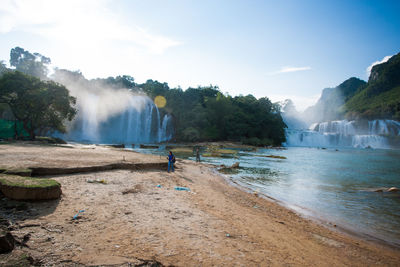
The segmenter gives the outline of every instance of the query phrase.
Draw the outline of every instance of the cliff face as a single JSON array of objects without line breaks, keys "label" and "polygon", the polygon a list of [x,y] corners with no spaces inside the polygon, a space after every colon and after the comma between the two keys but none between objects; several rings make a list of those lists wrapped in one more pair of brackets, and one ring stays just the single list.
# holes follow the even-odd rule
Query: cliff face
[{"label": "cliff face", "polygon": [[345,104],[343,108],[347,118],[354,119],[360,118],[371,119],[393,119],[400,120],[400,53],[390,58],[387,62],[376,65],[372,68],[368,83],[357,91]]},{"label": "cliff face", "polygon": [[341,108],[346,102],[350,98],[363,86],[367,83],[366,82],[354,77],[352,77],[342,83],[336,87],[332,88],[325,88],[322,93],[320,98],[316,104],[312,106],[305,110],[304,114],[308,121],[308,123],[327,121],[343,119],[344,114]]},{"label": "cliff face", "polygon": [[315,105],[306,109],[304,113],[307,123],[319,122],[345,119],[366,119],[370,120],[379,119],[389,119],[400,120],[400,52],[384,63],[376,65],[372,68],[368,83],[357,78],[352,77],[341,84],[334,88],[325,88],[322,93],[320,98]]}]

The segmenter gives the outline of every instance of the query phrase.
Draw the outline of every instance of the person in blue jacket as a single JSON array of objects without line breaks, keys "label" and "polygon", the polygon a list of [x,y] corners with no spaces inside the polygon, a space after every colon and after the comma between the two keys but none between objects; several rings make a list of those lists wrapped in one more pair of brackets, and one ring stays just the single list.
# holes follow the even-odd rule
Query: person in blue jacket
[{"label": "person in blue jacket", "polygon": [[174,171],[175,156],[172,153],[172,151],[169,151],[168,160],[168,173],[169,173],[171,169],[173,173]]}]

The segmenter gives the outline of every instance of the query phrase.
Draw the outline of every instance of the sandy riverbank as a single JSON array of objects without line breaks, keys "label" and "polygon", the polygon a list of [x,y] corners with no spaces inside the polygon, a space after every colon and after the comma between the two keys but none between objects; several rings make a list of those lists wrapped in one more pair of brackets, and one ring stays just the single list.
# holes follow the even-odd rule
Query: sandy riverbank
[{"label": "sandy riverbank", "polygon": [[[96,173],[65,175],[53,177],[62,184],[63,195],[59,201],[29,203],[27,210],[18,211],[4,208],[6,200],[1,201],[0,215],[10,219],[16,225],[13,234],[19,237],[30,236],[25,247],[18,247],[10,254],[0,255],[0,264],[25,253],[41,264],[67,265],[98,265],[102,264],[117,265],[140,264],[147,260],[156,261],[164,265],[187,266],[270,266],[294,265],[309,266],[364,266],[369,265],[398,266],[400,261],[400,251],[335,232],[315,223],[300,217],[293,212],[273,202],[242,191],[231,186],[208,166],[185,160],[178,160],[176,172],[171,174],[161,171],[134,171],[120,170]],[[158,156],[144,155],[129,151],[99,147],[69,148],[23,144],[0,145],[0,165],[7,167],[74,167],[119,162],[123,160],[136,163],[165,161]],[[85,209],[78,220],[73,221],[72,216],[80,209]],[[107,184],[87,183],[91,179],[105,179]],[[189,187],[191,192],[173,190],[175,186]]]}]

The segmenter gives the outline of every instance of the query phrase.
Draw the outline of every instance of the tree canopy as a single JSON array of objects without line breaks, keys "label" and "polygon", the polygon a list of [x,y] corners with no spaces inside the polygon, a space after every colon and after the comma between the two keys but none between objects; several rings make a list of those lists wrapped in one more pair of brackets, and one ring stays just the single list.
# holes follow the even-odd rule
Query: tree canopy
[{"label": "tree canopy", "polygon": [[47,66],[51,63],[50,58],[44,56],[38,53],[31,53],[19,47],[14,47],[16,48],[11,49],[10,56],[10,65],[16,68],[16,70],[20,71],[27,74],[43,79],[47,78],[48,70]]},{"label": "tree canopy", "polygon": [[170,89],[166,83],[162,83],[148,79],[147,83],[136,85],[153,98],[156,96],[161,95],[167,99],[167,104],[164,111],[172,114],[175,124],[175,138],[179,141],[219,141],[224,140],[239,141],[253,145],[279,145],[285,141],[284,129],[286,126],[283,121],[280,114],[278,105],[274,104],[267,98],[263,98],[257,99],[251,95],[234,97],[221,93],[218,87],[210,85],[206,87],[190,88],[184,91],[179,88]]},{"label": "tree canopy", "polygon": [[8,105],[11,110],[13,115],[18,121],[23,122],[24,129],[29,133],[31,139],[34,139],[36,134],[44,134],[56,130],[60,132],[65,132],[64,120],[72,120],[77,111],[73,106],[75,103],[75,98],[69,95],[69,91],[64,86],[53,81],[43,81],[38,78],[28,75],[18,71],[4,73],[0,78],[0,102]]},{"label": "tree canopy", "polygon": [[15,118],[23,123],[32,139],[36,133],[44,133],[53,130],[64,132],[63,119],[71,120],[77,111],[72,107],[76,99],[70,96],[67,89],[62,85],[72,81],[86,88],[106,88],[114,90],[125,88],[139,94],[146,94],[153,99],[157,96],[165,97],[167,105],[160,109],[161,117],[167,113],[173,117],[176,141],[216,141],[225,140],[240,141],[254,145],[279,145],[285,141],[284,127],[286,127],[281,117],[278,106],[274,104],[267,98],[257,99],[251,95],[234,97],[222,93],[217,86],[207,86],[195,88],[189,88],[184,91],[180,88],[169,88],[168,84],[149,79],[143,84],[136,83],[133,77],[128,75],[87,80],[80,71],[71,71],[57,68],[51,78],[62,84],[51,81],[43,81],[39,79],[47,79],[48,67],[50,59],[38,53],[31,53],[19,47],[11,49],[10,58],[10,64],[17,71],[5,72],[0,80],[0,103],[6,103],[10,108]]},{"label": "tree canopy", "polygon": [[5,72],[8,70],[5,63],[3,62],[5,61],[0,61],[0,76]]}]

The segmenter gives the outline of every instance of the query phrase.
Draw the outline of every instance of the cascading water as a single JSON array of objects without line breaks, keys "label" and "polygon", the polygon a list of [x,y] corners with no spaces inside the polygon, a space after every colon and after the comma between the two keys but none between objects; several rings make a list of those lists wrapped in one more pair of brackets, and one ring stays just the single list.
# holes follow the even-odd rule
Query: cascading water
[{"label": "cascading water", "polygon": [[333,121],[317,123],[312,124],[308,130],[301,130],[287,129],[286,134],[287,139],[286,146],[323,147],[348,147],[365,148],[369,147],[374,148],[389,148],[399,146],[400,128],[400,124],[398,121],[390,120],[356,121],[340,120],[342,121]]},{"label": "cascading water", "polygon": [[95,143],[123,144],[146,143],[156,143],[170,140],[173,135],[173,129],[171,116],[167,114],[160,121],[160,113],[157,107],[151,99],[143,95],[135,95],[131,94],[126,97],[128,97],[126,107],[120,112],[106,118],[102,120],[98,119],[98,115],[102,107],[96,95],[92,95],[85,99],[90,99],[90,104],[86,100],[85,104],[78,104],[78,111],[77,118],[69,128],[68,132],[61,137],[71,141]]},{"label": "cascading water", "polygon": [[171,116],[167,114],[166,114],[163,119],[161,129],[161,131],[159,131],[160,135],[159,136],[159,142],[167,141],[168,140],[172,139],[173,135],[173,129],[171,121]]}]

